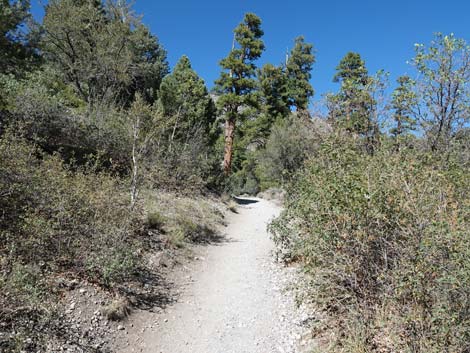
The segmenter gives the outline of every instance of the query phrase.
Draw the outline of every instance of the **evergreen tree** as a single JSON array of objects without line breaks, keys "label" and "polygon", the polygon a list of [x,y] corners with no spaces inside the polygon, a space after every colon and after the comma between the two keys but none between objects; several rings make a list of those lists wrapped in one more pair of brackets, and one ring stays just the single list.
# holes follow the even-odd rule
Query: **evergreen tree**
[{"label": "evergreen tree", "polygon": [[163,115],[171,119],[172,126],[169,138],[170,140],[170,147],[174,140],[184,141],[197,134],[203,137],[208,141],[213,142],[214,136],[214,127],[216,115],[216,109],[213,101],[208,92],[203,80],[197,74],[192,68],[189,58],[183,55],[176,65],[172,73],[168,75],[163,79],[160,87],[158,103]]},{"label": "evergreen tree", "polygon": [[30,39],[24,28],[23,28],[31,18],[30,11],[30,0],[18,0],[14,1],[6,0],[0,0],[0,74],[19,74],[28,62],[30,62],[35,56],[29,40]]},{"label": "evergreen tree", "polygon": [[365,62],[361,58],[360,54],[352,52],[348,52],[345,56],[340,62],[336,68],[337,73],[335,75],[333,79],[334,82],[338,82],[345,83],[350,82],[356,85],[366,85],[368,81],[368,71],[365,66]]},{"label": "evergreen tree", "polygon": [[335,124],[358,136],[365,138],[367,152],[372,153],[377,142],[379,130],[376,118],[376,113],[377,103],[374,98],[372,93],[380,78],[374,78],[369,75],[364,62],[359,54],[350,52],[342,59],[337,67],[333,81],[341,84],[340,91],[335,95],[328,96],[329,110],[329,119]]},{"label": "evergreen tree", "polygon": [[414,108],[417,104],[417,96],[413,89],[414,89],[415,83],[409,76],[402,76],[397,79],[398,86],[392,94],[392,98],[391,105],[394,112],[393,118],[395,125],[390,131],[394,137],[397,151],[400,147],[401,138],[412,131],[416,129],[416,121],[414,117]]},{"label": "evergreen tree", "polygon": [[226,175],[230,174],[232,163],[234,138],[237,120],[243,119],[246,115],[249,107],[255,107],[258,105],[257,82],[254,77],[256,73],[256,67],[254,62],[260,57],[264,49],[264,44],[261,38],[263,34],[261,27],[261,20],[255,14],[249,13],[245,15],[243,22],[238,25],[234,31],[234,46],[228,56],[220,61],[220,65],[223,70],[220,77],[216,82],[216,91],[220,96],[217,102],[219,110],[223,115],[225,119],[225,144],[223,168]]},{"label": "evergreen tree", "polygon": [[295,44],[286,63],[287,87],[287,94],[289,98],[289,102],[290,106],[294,106],[298,112],[306,112],[308,108],[309,100],[314,94],[314,90],[310,83],[311,72],[315,59],[313,45],[305,42],[304,37],[300,36],[295,39]]},{"label": "evergreen tree", "polygon": [[270,133],[272,126],[277,120],[286,118],[290,113],[289,104],[287,94],[287,78],[282,67],[269,64],[265,64],[262,68],[258,70],[257,76],[258,80],[260,104],[258,112],[252,116],[252,119],[248,119],[242,127],[245,145],[252,143],[263,146]]},{"label": "evergreen tree", "polygon": [[342,59],[336,69],[336,73],[332,81],[341,83],[340,91],[335,95],[329,98],[333,104],[330,112],[330,116],[336,124],[338,124],[351,132],[362,135],[367,135],[369,129],[371,114],[375,103],[368,90],[368,85],[372,82],[364,63],[359,54],[350,52]]},{"label": "evergreen tree", "polygon": [[288,116],[290,112],[287,85],[288,79],[282,67],[271,64],[265,64],[258,72],[258,78],[261,96],[261,100],[263,109],[271,118],[273,123],[278,118],[280,118]]}]

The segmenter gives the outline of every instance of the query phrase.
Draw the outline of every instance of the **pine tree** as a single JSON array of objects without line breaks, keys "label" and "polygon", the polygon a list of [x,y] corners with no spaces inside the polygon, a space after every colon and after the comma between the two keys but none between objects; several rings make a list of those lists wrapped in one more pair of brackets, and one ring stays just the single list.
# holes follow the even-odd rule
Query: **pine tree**
[{"label": "pine tree", "polygon": [[258,79],[262,102],[262,106],[265,112],[272,118],[273,122],[278,118],[286,117],[290,114],[289,103],[290,105],[287,87],[287,83],[288,81],[287,76],[281,66],[276,66],[272,64],[265,64],[258,72]]},{"label": "pine tree", "polygon": [[340,91],[335,95],[330,97],[333,108],[329,115],[333,115],[333,121],[351,132],[358,134],[367,134],[370,123],[370,116],[375,103],[368,91],[368,86],[371,81],[370,77],[364,63],[359,54],[350,52],[342,59],[336,69],[336,73],[332,81],[341,83]]},{"label": "pine tree", "polygon": [[237,120],[243,119],[249,107],[255,107],[258,105],[257,82],[254,77],[256,73],[256,67],[254,62],[260,57],[264,49],[264,44],[261,38],[264,33],[261,28],[261,19],[252,13],[247,13],[244,18],[243,22],[238,25],[234,31],[234,47],[226,58],[221,60],[220,65],[223,70],[220,77],[216,82],[216,91],[220,96],[217,102],[218,107],[225,119],[225,144],[223,168],[225,175],[229,175],[231,171],[234,139]]},{"label": "pine tree", "polygon": [[350,82],[356,85],[366,85],[368,81],[368,71],[366,68],[365,63],[361,57],[359,53],[349,52],[342,58],[340,62],[336,68],[337,73],[335,75],[333,79],[334,82],[339,82],[343,83]]},{"label": "pine tree", "polygon": [[189,58],[183,55],[176,65],[172,73],[168,75],[164,78],[160,87],[158,104],[164,116],[172,120],[172,126],[169,138],[170,149],[173,141],[184,141],[197,134],[201,136],[208,141],[213,142],[214,134],[214,126],[216,115],[216,109],[213,101],[208,92],[204,82],[192,68]]},{"label": "pine tree", "polygon": [[365,63],[358,53],[349,52],[340,62],[336,69],[336,73],[332,81],[341,83],[340,91],[337,94],[328,96],[329,110],[329,118],[335,125],[343,128],[357,136],[365,138],[365,145],[368,152],[373,153],[374,147],[378,140],[379,131],[376,119],[376,114],[377,103],[373,96],[374,87],[379,83],[380,75],[376,78],[369,76]]},{"label": "pine tree", "polygon": [[18,0],[14,1],[6,0],[0,0],[0,74],[5,73],[18,75],[35,56],[34,52],[31,47],[28,35],[23,31],[21,27],[26,25],[31,18],[30,11],[30,0]]},{"label": "pine tree", "polygon": [[295,39],[295,44],[286,63],[287,87],[287,94],[289,98],[289,105],[295,107],[298,112],[302,113],[306,112],[308,108],[309,100],[314,94],[314,90],[310,83],[312,66],[315,62],[315,57],[313,47],[313,45],[305,42],[304,37],[300,36]]},{"label": "pine tree", "polygon": [[264,144],[270,133],[272,127],[277,120],[284,119],[288,117],[290,113],[287,91],[287,77],[282,67],[269,64],[265,64],[257,73],[260,103],[258,111],[242,126],[245,144],[255,144],[259,146]]},{"label": "pine tree", "polygon": [[392,94],[392,99],[391,106],[394,111],[393,118],[395,125],[390,131],[395,139],[396,150],[399,150],[402,137],[416,129],[416,121],[414,118],[414,108],[417,104],[417,96],[413,89],[415,84],[415,83],[409,76],[402,76],[397,79],[398,86]]}]

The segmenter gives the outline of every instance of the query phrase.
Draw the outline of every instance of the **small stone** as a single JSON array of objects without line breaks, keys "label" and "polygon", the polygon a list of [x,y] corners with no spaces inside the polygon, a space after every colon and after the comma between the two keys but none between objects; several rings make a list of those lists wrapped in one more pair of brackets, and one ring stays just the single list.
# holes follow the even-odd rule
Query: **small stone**
[{"label": "small stone", "polygon": [[124,330],[125,329],[124,326],[120,325],[119,325],[117,329],[120,330]]}]

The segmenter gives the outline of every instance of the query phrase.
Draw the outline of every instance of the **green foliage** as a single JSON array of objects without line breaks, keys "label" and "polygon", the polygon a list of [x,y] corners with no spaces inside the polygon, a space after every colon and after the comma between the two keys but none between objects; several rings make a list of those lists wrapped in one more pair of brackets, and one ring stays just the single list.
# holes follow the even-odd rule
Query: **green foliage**
[{"label": "green foliage", "polygon": [[409,76],[402,76],[397,79],[398,87],[393,91],[391,104],[394,111],[393,118],[395,125],[390,131],[392,135],[395,139],[397,148],[399,148],[402,139],[416,129],[415,109],[416,109],[418,103],[416,94],[414,90],[415,83]]},{"label": "green foliage", "polygon": [[261,28],[261,21],[255,14],[247,13],[244,18],[243,22],[238,25],[234,31],[234,43],[239,45],[234,47],[226,58],[221,60],[220,65],[224,71],[216,82],[216,92],[220,94],[217,104],[222,113],[226,114],[229,119],[233,114],[237,115],[238,107],[247,106],[257,106],[258,102],[257,96],[254,92],[257,86],[256,81],[253,77],[256,73],[256,68],[254,63],[261,55],[265,48],[262,40],[260,39],[264,33]]},{"label": "green foliage", "polygon": [[274,237],[284,258],[301,262],[310,276],[311,298],[326,316],[326,324],[334,333],[334,343],[329,349],[335,352],[370,351],[401,352],[460,352],[468,344],[470,336],[470,312],[466,298],[470,282],[468,235],[470,209],[469,199],[470,183],[461,177],[470,171],[456,164],[442,171],[432,156],[404,149],[397,153],[391,153],[389,148],[382,148],[372,156],[363,153],[348,136],[333,138],[324,144],[316,156],[311,159],[287,192],[286,209],[280,218],[273,223]]},{"label": "green foliage", "polygon": [[163,76],[168,73],[168,65],[166,61],[166,53],[157,40],[133,13],[128,5],[124,1],[115,2],[109,1],[103,3],[91,0],[82,1],[62,0],[54,0],[47,3],[43,26],[44,34],[41,45],[48,63],[61,73],[63,80],[71,84],[79,96],[91,106],[114,103],[127,104],[138,91],[149,101],[153,101]]},{"label": "green foliage", "polygon": [[304,111],[308,108],[309,100],[314,95],[314,90],[310,83],[312,66],[315,62],[315,57],[313,47],[313,45],[305,42],[304,37],[300,36],[295,39],[295,44],[286,63],[287,89],[287,94],[290,106],[295,106],[298,111]]},{"label": "green foliage", "polygon": [[415,44],[416,55],[413,62],[419,73],[418,94],[421,103],[420,116],[421,125],[429,141],[429,145],[433,151],[447,151],[458,130],[469,123],[470,89],[467,83],[470,79],[470,48],[465,40],[456,38],[453,34],[445,35],[438,33],[428,47],[421,44]]},{"label": "green foliage", "polygon": [[277,119],[286,117],[290,114],[287,85],[288,79],[282,67],[269,64],[265,64],[258,72],[257,77],[258,77],[262,106],[266,115],[270,119],[268,123],[269,124],[268,128],[263,129],[263,131],[268,131],[273,122]]},{"label": "green foliage", "polygon": [[27,32],[21,27],[26,25],[31,20],[30,9],[30,0],[0,0],[0,74],[8,74],[21,75],[26,68],[36,60],[32,46],[31,39]]},{"label": "green foliage", "polygon": [[[250,152],[242,156],[244,158],[235,164],[240,166],[230,176],[228,183],[228,191],[236,195],[248,194],[249,195],[256,195],[260,190],[260,181],[256,173],[257,162],[256,159],[256,152]],[[237,157],[241,155],[241,153],[237,153]]]},{"label": "green foliage", "polygon": [[206,137],[208,141],[212,142],[214,135],[216,112],[215,106],[213,101],[209,95],[203,80],[197,74],[192,68],[188,57],[183,56],[176,65],[172,73],[168,75],[164,78],[160,87],[159,96],[159,106],[165,117],[172,120],[172,135],[168,137],[172,142],[175,140],[183,142],[189,140],[191,136],[198,134],[202,137]]},{"label": "green foliage", "polygon": [[360,84],[364,85],[367,84],[368,78],[368,71],[365,66],[365,62],[361,58],[360,54],[352,52],[348,52],[341,60],[336,69],[337,72],[334,77],[333,82],[344,82],[351,81],[356,84]]},{"label": "green foliage", "polygon": [[220,65],[223,70],[220,77],[215,83],[216,85],[215,90],[219,95],[217,102],[219,112],[224,118],[226,122],[225,127],[224,171],[226,175],[230,174],[232,167],[232,160],[237,119],[243,121],[251,112],[250,108],[254,108],[258,107],[259,101],[259,96],[257,90],[257,82],[254,76],[256,73],[256,67],[254,62],[260,57],[264,49],[264,44],[261,38],[264,33],[261,28],[261,21],[255,14],[247,13],[244,18],[243,22],[238,25],[234,31],[234,46],[228,56],[220,61]]},{"label": "green foliage", "polygon": [[376,93],[382,91],[385,85],[383,72],[379,71],[376,76],[369,76],[364,62],[361,58],[359,54],[350,52],[342,59],[336,69],[337,71],[334,77],[334,82],[340,82],[341,85],[340,90],[337,94],[328,96],[329,120],[337,127],[344,129],[353,134],[360,137],[364,140],[365,147],[369,153],[372,153],[378,141],[379,130],[377,112],[377,99],[374,97]]},{"label": "green foliage", "polygon": [[181,189],[201,189],[212,183],[218,178],[219,158],[215,151],[215,145],[219,132],[219,127],[216,122],[216,110],[215,105],[207,90],[204,82],[191,67],[189,59],[184,55],[175,67],[172,73],[163,79],[159,93],[159,97],[156,108],[162,116],[163,122],[159,135],[160,147],[158,151],[154,151],[152,162],[156,181],[161,187]]},{"label": "green foliage", "polygon": [[273,127],[264,149],[259,150],[257,157],[258,164],[256,167],[256,173],[260,179],[261,189],[265,189],[275,186],[284,186],[302,166],[305,160],[311,156],[318,147],[319,143],[325,132],[320,130],[311,122],[294,115],[292,115],[288,118],[277,122]]}]

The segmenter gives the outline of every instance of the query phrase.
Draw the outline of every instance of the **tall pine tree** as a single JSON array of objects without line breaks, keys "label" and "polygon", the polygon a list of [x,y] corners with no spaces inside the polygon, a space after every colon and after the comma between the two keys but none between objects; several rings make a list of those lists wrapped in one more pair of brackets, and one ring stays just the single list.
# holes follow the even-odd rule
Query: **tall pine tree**
[{"label": "tall pine tree", "polygon": [[395,125],[390,131],[394,137],[396,149],[399,150],[402,138],[412,131],[416,129],[416,120],[414,117],[414,109],[418,103],[416,94],[414,91],[415,82],[408,76],[402,76],[397,79],[398,87],[393,91],[391,105],[394,112],[393,117]]},{"label": "tall pine tree", "polygon": [[309,100],[314,95],[314,90],[310,83],[311,73],[315,59],[313,45],[305,42],[304,37],[300,36],[296,38],[294,47],[291,51],[288,59],[286,63],[286,67],[285,71],[287,76],[287,94],[289,98],[289,105],[295,107],[298,112],[302,114],[306,113],[308,108]]},{"label": "tall pine tree", "polygon": [[368,152],[372,153],[377,142],[378,128],[375,116],[377,105],[372,93],[377,82],[377,80],[370,76],[364,62],[358,53],[349,52],[342,59],[337,67],[333,81],[341,84],[340,90],[337,94],[328,96],[329,112],[329,119],[335,125],[343,128],[355,135],[365,139],[365,145]]},{"label": "tall pine tree", "polygon": [[214,103],[207,90],[204,82],[192,68],[189,58],[183,55],[176,65],[172,73],[168,75],[164,78],[160,87],[158,104],[164,116],[171,119],[171,127],[169,135],[169,146],[171,147],[174,141],[178,141],[183,143],[196,135],[203,137],[208,142],[213,142],[213,132],[216,115],[216,109]]},{"label": "tall pine tree", "polygon": [[255,62],[261,55],[265,47],[261,38],[264,33],[261,28],[261,21],[259,17],[252,13],[247,13],[244,18],[243,22],[238,25],[234,31],[234,44],[232,49],[228,56],[220,61],[220,65],[223,70],[220,77],[216,82],[216,91],[220,96],[217,102],[218,107],[225,119],[225,142],[223,168],[225,175],[229,175],[231,171],[233,152],[233,147],[237,120],[243,119],[249,107],[256,107],[258,104],[258,99],[256,91],[257,87],[257,82],[255,78],[256,70]]}]

